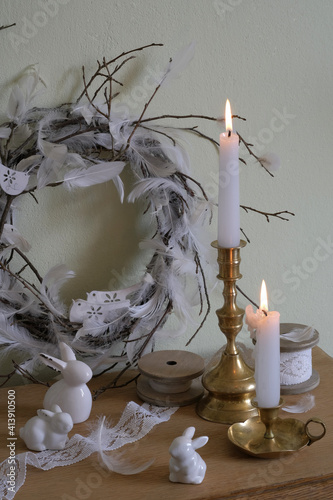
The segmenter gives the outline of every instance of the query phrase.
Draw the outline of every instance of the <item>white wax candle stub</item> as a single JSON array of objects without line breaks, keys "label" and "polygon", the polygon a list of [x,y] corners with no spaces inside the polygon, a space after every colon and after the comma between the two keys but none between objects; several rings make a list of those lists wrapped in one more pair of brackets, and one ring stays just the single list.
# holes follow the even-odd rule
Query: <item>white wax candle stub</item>
[{"label": "white wax candle stub", "polygon": [[252,306],[248,305],[246,308],[246,322],[251,329],[256,329],[255,364],[256,398],[259,407],[265,408],[269,408],[278,406],[280,398],[280,314],[275,311],[267,312],[267,317],[263,311],[259,309],[254,313]]},{"label": "white wax candle stub", "polygon": [[240,242],[240,213],[239,190],[239,138],[237,134],[232,132],[232,123],[230,105],[227,100],[225,119],[226,121],[226,132],[220,134],[219,180],[218,218],[218,243],[220,247],[227,248],[231,248],[239,246]]}]

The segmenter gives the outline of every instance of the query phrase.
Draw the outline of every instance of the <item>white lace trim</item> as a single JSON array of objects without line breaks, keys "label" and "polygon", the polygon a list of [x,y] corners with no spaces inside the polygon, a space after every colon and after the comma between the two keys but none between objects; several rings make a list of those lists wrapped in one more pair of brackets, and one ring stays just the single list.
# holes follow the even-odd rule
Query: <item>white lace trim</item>
[{"label": "white lace trim", "polygon": [[280,359],[280,379],[281,385],[289,385],[298,384],[307,381],[312,375],[312,348],[304,350],[297,352],[281,352]]},{"label": "white lace trim", "polygon": [[[13,466],[7,459],[0,464],[0,498],[4,500],[12,500],[20,487],[24,484],[28,465],[41,469],[45,471],[55,467],[71,465],[85,459],[95,452],[99,450],[99,445],[95,429],[86,437],[76,434],[70,438],[64,450],[56,451],[48,450],[36,453],[29,451],[15,456],[15,485],[11,491],[10,487],[11,485],[8,478]],[[112,428],[108,428],[103,437],[103,452],[107,452],[118,449],[126,444],[132,443],[140,439],[150,432],[155,425],[167,421],[178,408],[174,408],[158,407],[145,403],[141,407],[131,400],[127,405],[117,425]]]}]

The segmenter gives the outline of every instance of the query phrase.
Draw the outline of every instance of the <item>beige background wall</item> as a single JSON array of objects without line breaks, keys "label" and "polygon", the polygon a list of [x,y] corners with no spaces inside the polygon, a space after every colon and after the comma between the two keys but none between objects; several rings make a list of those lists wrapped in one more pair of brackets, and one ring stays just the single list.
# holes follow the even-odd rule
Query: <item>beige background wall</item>
[{"label": "beige background wall", "polygon": [[[231,101],[233,112],[246,117],[248,121],[234,123],[241,135],[255,143],[259,153],[273,151],[281,157],[281,167],[273,180],[242,151],[242,156],[248,160],[248,166],[241,166],[241,203],[266,211],[290,210],[297,215],[288,222],[271,219],[269,225],[261,215],[241,213],[241,224],[251,241],[242,253],[242,289],[258,302],[261,279],[266,279],[271,307],[281,312],[281,322],[299,322],[315,326],[320,331],[320,346],[333,356],[333,345],[330,316],[333,302],[333,210],[332,195],[333,173],[332,163],[333,3],[329,0],[13,0],[1,0],[1,24],[17,23],[15,28],[1,32],[0,71],[0,110],[3,118],[12,82],[26,66],[37,63],[46,87],[37,104],[50,106],[75,99],[81,89],[81,65],[92,73],[97,59],[114,57],[123,51],[153,42],[165,44],[162,48],[150,49],[140,55],[124,75],[123,101],[138,115],[153,89],[148,76],[161,70],[181,47],[196,40],[196,54],[190,65],[178,80],[157,95],[149,110],[151,116],[167,113],[221,115],[227,96]],[[39,194],[39,206],[29,197],[21,204],[17,225],[33,245],[31,256],[43,274],[57,262],[65,262],[78,274],[65,291],[68,298],[84,297],[87,290],[126,286],[135,282],[142,272],[147,255],[137,250],[138,241],[151,233],[137,207],[119,203],[113,186],[109,184],[70,194],[48,188]],[[194,175],[212,196],[217,194],[218,157],[213,148],[189,137],[189,149]],[[203,355],[213,354],[225,339],[218,330],[214,310],[221,305],[221,284],[211,294],[212,312],[204,328],[189,348]],[[217,139],[221,130],[219,125],[201,124],[201,129]],[[215,216],[205,238],[208,245],[217,235]],[[182,347],[193,331],[189,331],[178,343],[169,345]],[[240,296],[239,304],[245,307],[248,302]],[[131,177],[125,176],[129,193]]]}]

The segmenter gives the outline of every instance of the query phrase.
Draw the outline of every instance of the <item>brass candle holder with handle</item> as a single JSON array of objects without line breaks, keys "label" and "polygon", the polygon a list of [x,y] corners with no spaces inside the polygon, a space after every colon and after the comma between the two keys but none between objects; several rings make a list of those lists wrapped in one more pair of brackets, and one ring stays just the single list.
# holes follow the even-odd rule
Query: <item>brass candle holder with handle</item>
[{"label": "brass candle holder with handle", "polygon": [[215,240],[211,245],[218,250],[219,279],[224,281],[224,306],[216,311],[220,328],[226,337],[227,341],[226,347],[218,364],[204,374],[202,380],[203,385],[207,392],[198,403],[196,410],[199,416],[207,420],[227,424],[232,424],[236,422],[243,422],[249,418],[257,415],[257,409],[250,403],[255,394],[255,386],[254,371],[245,362],[238,350],[235,340],[243,325],[243,318],[245,311],[237,306],[236,301],[237,292],[236,283],[242,276],[239,271],[240,261],[240,249],[246,245],[246,241],[240,240],[240,246],[231,248],[221,248]]},{"label": "brass candle holder with handle", "polygon": [[[257,458],[279,458],[301,450],[311,445],[325,436],[326,432],[326,427],[324,423],[320,418],[316,417],[309,418],[306,423],[294,418],[280,418],[278,415],[284,401],[281,398],[278,406],[270,408],[259,407],[256,401],[251,402],[258,410],[258,417],[250,418],[245,422],[232,424],[228,430],[228,438],[233,444],[246,453]],[[321,432],[314,434],[309,430],[311,426],[319,427]]]}]

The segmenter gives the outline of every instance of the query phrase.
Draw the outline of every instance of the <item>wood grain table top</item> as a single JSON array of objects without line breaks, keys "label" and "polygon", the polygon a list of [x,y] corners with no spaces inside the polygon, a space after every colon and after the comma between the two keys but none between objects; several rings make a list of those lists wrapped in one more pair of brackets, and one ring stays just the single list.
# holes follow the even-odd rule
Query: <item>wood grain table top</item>
[{"label": "wood grain table top", "polygon": [[[169,420],[154,427],[151,432],[135,444],[125,446],[122,450],[129,461],[134,457],[144,460],[155,459],[152,466],[140,474],[128,476],[107,472],[100,468],[96,454],[74,465],[43,471],[29,466],[25,483],[15,496],[15,500],[84,500],[89,499],[98,500],[107,499],[152,500],[239,499],[333,499],[333,359],[318,347],[313,348],[313,367],[320,373],[320,385],[311,392],[315,397],[315,407],[307,413],[295,415],[281,411],[280,418],[294,417],[305,422],[311,417],[320,417],[325,423],[328,430],[325,437],[300,451],[278,459],[262,459],[247,455],[233,445],[227,437],[228,425],[208,422],[196,415],[195,404],[179,408]],[[209,435],[209,442],[198,451],[207,464],[207,473],[201,485],[188,485],[169,482],[169,447],[173,439],[182,433],[189,426],[195,426],[196,436]],[[0,393],[0,432],[1,438],[0,461],[6,460],[8,456],[6,445],[8,433],[7,424],[7,395],[9,389],[15,389],[16,407],[16,435],[27,420],[36,414],[36,410],[41,407],[46,387],[41,385],[25,385],[12,388],[1,388]],[[136,385],[132,383],[126,387],[105,391],[94,403],[89,422],[94,421],[97,416],[105,415],[116,424],[129,401],[141,402],[136,393]],[[88,435],[88,422],[76,424],[70,434]],[[106,383],[108,375],[91,380],[90,389],[97,388]],[[18,436],[15,453],[27,451],[24,442]],[[300,396],[284,396],[285,405],[299,400]]]}]

